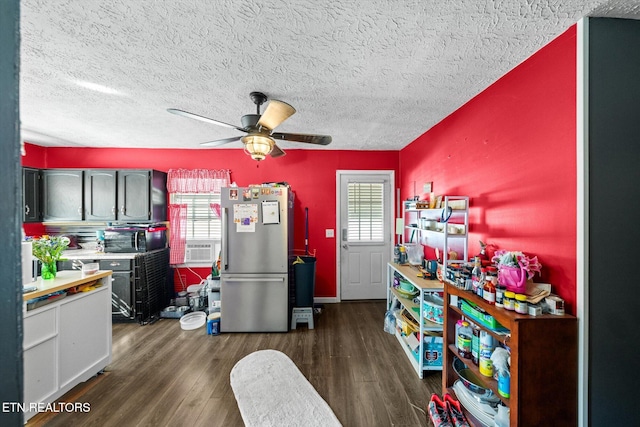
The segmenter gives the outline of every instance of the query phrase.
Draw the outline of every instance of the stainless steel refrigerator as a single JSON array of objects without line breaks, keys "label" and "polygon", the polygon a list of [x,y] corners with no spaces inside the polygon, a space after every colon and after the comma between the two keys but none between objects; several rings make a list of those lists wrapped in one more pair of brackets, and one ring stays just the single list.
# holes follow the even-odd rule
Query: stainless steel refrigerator
[{"label": "stainless steel refrigerator", "polygon": [[222,239],[220,282],[221,302],[221,332],[286,332],[289,326],[289,273],[290,257],[293,252],[293,217],[294,193],[287,187],[266,187],[236,187],[223,188],[221,196]]}]

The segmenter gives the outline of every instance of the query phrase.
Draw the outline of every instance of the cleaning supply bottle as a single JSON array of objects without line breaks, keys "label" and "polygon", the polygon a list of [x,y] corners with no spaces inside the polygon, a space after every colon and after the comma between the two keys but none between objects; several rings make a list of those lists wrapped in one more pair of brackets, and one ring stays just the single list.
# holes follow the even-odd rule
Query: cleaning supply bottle
[{"label": "cleaning supply bottle", "polygon": [[467,321],[463,321],[458,331],[457,342],[457,347],[458,353],[460,357],[470,359],[471,357],[471,350],[472,332],[469,324]]},{"label": "cleaning supply bottle", "polygon": [[476,324],[471,324],[472,332],[472,360],[476,367],[479,363],[480,333],[480,329]]},{"label": "cleaning supply bottle", "polygon": [[217,266],[217,262],[214,262],[212,265],[211,273],[211,277],[216,277],[220,274],[219,273]]}]

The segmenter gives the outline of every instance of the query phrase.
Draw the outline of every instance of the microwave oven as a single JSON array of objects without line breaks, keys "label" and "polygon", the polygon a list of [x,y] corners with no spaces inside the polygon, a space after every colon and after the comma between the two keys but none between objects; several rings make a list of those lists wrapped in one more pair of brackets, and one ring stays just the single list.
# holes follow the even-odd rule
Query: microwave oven
[{"label": "microwave oven", "polygon": [[165,248],[167,244],[166,231],[166,227],[160,227],[151,226],[147,227],[119,227],[106,229],[104,235],[104,252],[109,253],[127,253],[148,252],[153,250]]}]

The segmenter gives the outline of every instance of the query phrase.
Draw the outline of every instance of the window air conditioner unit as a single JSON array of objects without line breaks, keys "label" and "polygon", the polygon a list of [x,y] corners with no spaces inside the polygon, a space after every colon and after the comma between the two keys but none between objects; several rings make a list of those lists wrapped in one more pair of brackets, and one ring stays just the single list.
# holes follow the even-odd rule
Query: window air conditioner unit
[{"label": "window air conditioner unit", "polygon": [[184,263],[194,264],[194,263],[211,265],[217,258],[216,255],[216,242],[211,240],[190,240],[186,242]]}]

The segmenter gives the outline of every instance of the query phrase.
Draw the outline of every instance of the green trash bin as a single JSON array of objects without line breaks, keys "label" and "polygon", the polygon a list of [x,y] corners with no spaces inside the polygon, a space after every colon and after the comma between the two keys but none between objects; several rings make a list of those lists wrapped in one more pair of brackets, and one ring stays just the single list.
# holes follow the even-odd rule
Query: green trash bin
[{"label": "green trash bin", "polygon": [[301,256],[299,257],[304,263],[294,263],[295,303],[295,307],[313,307],[313,302],[315,283],[316,257],[311,256]]}]

